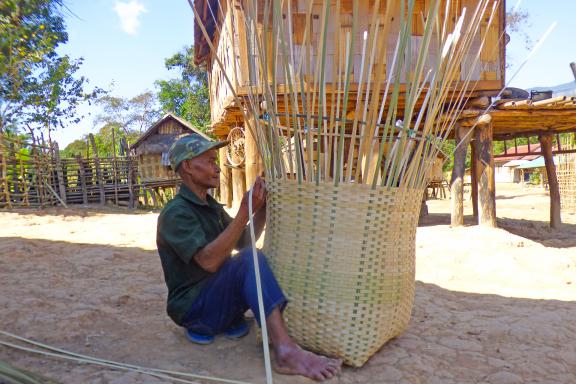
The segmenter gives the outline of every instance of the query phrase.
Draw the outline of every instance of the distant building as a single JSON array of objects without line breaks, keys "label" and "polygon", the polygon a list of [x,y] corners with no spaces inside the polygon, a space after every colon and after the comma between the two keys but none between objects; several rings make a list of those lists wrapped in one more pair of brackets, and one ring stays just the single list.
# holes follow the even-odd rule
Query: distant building
[{"label": "distant building", "polygon": [[162,206],[175,195],[180,179],[170,167],[168,152],[171,146],[180,136],[190,134],[199,135],[210,140],[210,138],[185,120],[172,114],[168,113],[149,128],[130,148],[131,154],[137,157],[139,180],[138,189],[139,203],[147,206],[158,207]]},{"label": "distant building", "polygon": [[210,140],[210,138],[193,126],[187,121],[172,114],[168,113],[154,124],[133,144],[130,147],[131,152],[137,157],[140,179],[140,183],[149,183],[153,182],[177,179],[178,178],[173,171],[169,168],[168,151],[179,136],[186,134],[197,134]]},{"label": "distant building", "polygon": [[[519,167],[542,156],[538,155],[528,154],[530,152],[540,152],[540,144],[531,144],[529,152],[528,145],[522,145],[508,149],[509,155],[498,157],[498,153],[494,159],[495,173],[495,181],[498,183],[518,183],[528,180],[524,180],[525,174]],[[526,172],[527,175],[530,172]]]}]

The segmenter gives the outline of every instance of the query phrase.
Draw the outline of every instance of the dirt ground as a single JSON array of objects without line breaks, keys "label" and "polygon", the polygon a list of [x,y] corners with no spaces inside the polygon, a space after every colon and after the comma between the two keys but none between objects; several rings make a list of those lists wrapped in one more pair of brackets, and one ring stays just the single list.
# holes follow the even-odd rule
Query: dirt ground
[{"label": "dirt ground", "polygon": [[[449,200],[428,201],[430,215],[423,220],[417,232],[417,289],[412,321],[404,334],[386,345],[361,369],[346,368],[332,383],[576,383],[576,215],[563,214],[564,227],[556,232],[547,227],[549,200],[544,190],[498,185],[497,194],[498,230],[473,226],[470,203],[466,202],[466,227],[449,228]],[[239,341],[218,338],[213,345],[201,347],[190,344],[165,314],[166,290],[155,246],[156,212],[133,213],[109,209],[101,210],[75,208],[0,212],[0,323],[3,330],[78,353],[149,367],[189,372],[254,383],[265,383],[261,348],[253,328],[249,336]],[[170,382],[142,374],[42,357],[0,346],[0,359],[70,384],[89,383],[137,384]],[[306,383],[306,379],[275,375],[275,383]]]}]

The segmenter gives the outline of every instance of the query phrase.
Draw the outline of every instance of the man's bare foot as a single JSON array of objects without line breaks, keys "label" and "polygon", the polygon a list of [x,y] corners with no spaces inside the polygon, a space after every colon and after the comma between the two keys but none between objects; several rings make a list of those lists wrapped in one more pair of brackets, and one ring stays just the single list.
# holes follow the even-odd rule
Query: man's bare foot
[{"label": "man's bare foot", "polygon": [[308,378],[319,381],[326,380],[340,373],[341,369],[342,361],[338,359],[333,359],[318,355],[302,349],[293,343],[292,345],[283,345],[275,348],[275,362],[274,367],[276,371],[281,374],[294,375],[301,375]]}]

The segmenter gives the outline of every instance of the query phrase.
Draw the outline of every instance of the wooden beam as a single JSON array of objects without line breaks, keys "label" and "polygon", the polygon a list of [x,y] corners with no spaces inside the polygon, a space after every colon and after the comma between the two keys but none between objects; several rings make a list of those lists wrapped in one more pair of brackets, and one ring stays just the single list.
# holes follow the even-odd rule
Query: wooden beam
[{"label": "wooden beam", "polygon": [[496,217],[495,194],[495,179],[492,134],[492,124],[486,124],[476,127],[476,135],[475,142],[478,159],[477,166],[479,204],[479,209],[478,224],[493,227],[497,227]]},{"label": "wooden beam", "polygon": [[460,126],[465,127],[474,127],[479,125],[483,125],[490,124],[492,121],[492,117],[488,114],[483,114],[477,117],[463,119],[459,121]]},{"label": "wooden beam", "polygon": [[465,171],[465,163],[468,146],[472,136],[470,127],[462,127],[456,122],[455,133],[455,139],[458,146],[455,150],[454,155],[454,163],[451,180],[451,225],[452,227],[464,225],[463,200],[463,182]]},{"label": "wooden beam", "polygon": [[466,108],[474,108],[485,109],[489,107],[490,105],[490,98],[486,96],[472,98],[468,100],[467,99],[466,104],[465,103]]},{"label": "wooden beam", "polygon": [[550,133],[545,135],[540,136],[539,139],[545,160],[545,164],[548,180],[550,196],[550,227],[557,229],[561,226],[561,205],[559,187],[556,172],[556,168],[554,164],[552,150],[553,138],[553,134]]}]

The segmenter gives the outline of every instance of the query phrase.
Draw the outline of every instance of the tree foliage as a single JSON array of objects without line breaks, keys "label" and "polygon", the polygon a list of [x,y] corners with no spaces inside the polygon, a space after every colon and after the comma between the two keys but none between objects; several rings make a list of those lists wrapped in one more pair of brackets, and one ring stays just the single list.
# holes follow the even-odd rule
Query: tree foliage
[{"label": "tree foliage", "polygon": [[[142,133],[159,119],[160,115],[154,95],[150,92],[145,92],[130,99],[106,95],[97,99],[95,105],[101,109],[94,121],[95,125],[100,127],[99,131],[94,135],[97,154],[101,157],[109,157],[121,154],[121,144],[123,140],[129,145],[135,142]],[[87,153],[93,154],[93,149],[88,147],[88,135],[84,135],[83,138],[70,143],[62,152],[62,157],[86,156]]]},{"label": "tree foliage", "polygon": [[68,122],[77,122],[82,118],[76,115],[76,109],[79,104],[93,99],[103,92],[98,87],[89,92],[83,92],[88,79],[74,76],[82,63],[82,59],[74,60],[66,55],[62,56],[57,53],[58,46],[67,42],[68,38],[62,14],[64,7],[62,0],[31,0],[23,1],[7,0],[0,2],[0,130],[7,129],[16,130],[18,126],[25,125],[29,128],[45,130],[49,134],[51,130],[61,127]]},{"label": "tree foliage", "polygon": [[138,134],[142,133],[160,118],[160,111],[157,104],[155,95],[148,91],[129,99],[107,95],[100,98],[96,101],[96,106],[101,107],[101,113],[97,115],[94,122],[95,124],[114,125],[118,126],[126,135],[134,132]]},{"label": "tree foliage", "polygon": [[178,116],[183,118],[202,130],[206,130],[210,122],[210,115],[209,94],[206,70],[194,65],[194,52],[193,47],[184,47],[181,51],[166,59],[165,64],[167,69],[179,72],[179,77],[171,80],[159,80],[155,82],[158,89],[158,99],[164,113],[173,112]]}]

